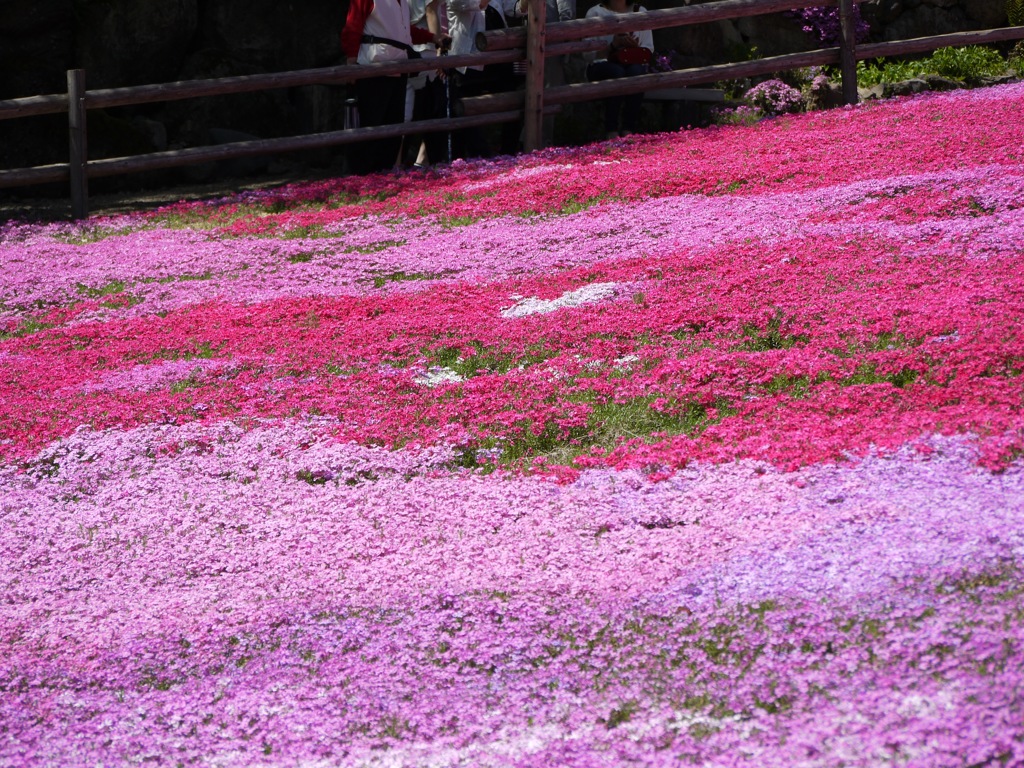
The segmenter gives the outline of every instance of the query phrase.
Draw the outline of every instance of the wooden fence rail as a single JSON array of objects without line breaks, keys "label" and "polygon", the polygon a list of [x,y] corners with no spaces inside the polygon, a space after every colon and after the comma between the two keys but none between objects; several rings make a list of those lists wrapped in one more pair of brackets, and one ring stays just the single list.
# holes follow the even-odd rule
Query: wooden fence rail
[{"label": "wooden fence rail", "polygon": [[[808,67],[840,64],[841,47],[834,47],[793,54],[788,54],[736,63],[654,73],[615,80],[576,84],[550,88],[545,91],[545,104],[555,106],[632,93],[691,86],[726,80],[740,79]],[[856,61],[922,52],[944,47],[986,44],[1024,38],[1024,26],[992,30],[959,33],[857,46]],[[523,93],[515,92],[475,97],[464,102],[465,115],[481,114],[495,110],[511,110],[523,105]]]},{"label": "wooden fence rail", "polygon": [[[68,113],[70,162],[0,171],[0,188],[53,183],[69,183],[73,217],[82,219],[87,213],[87,179],[252,156],[343,145],[422,132],[447,131],[523,119],[526,151],[540,147],[542,118],[563,105],[631,93],[681,87],[756,76],[810,66],[840,65],[845,102],[856,103],[856,60],[921,53],[943,47],[991,43],[1024,38],[1024,26],[856,46],[853,38],[852,0],[816,0],[817,5],[839,5],[841,39],[838,47],[728,64],[648,74],[629,78],[544,88],[544,60],[549,57],[603,49],[602,35],[698,24],[783,11],[793,7],[794,0],[734,0],[597,19],[580,19],[546,25],[543,0],[529,0],[527,27],[483,33],[476,39],[480,53],[355,66],[345,66],[117,88],[86,90],[84,71],[68,71],[68,93],[0,100],[0,120],[63,113]],[[362,78],[522,61],[527,63],[525,90],[463,99],[462,114],[455,117],[393,125],[340,130],[282,138],[254,140],[123,157],[87,160],[87,110],[304,86],[348,84]]]},{"label": "wooden fence rail", "polygon": [[[794,0],[721,0],[715,3],[647,11],[642,14],[622,14],[616,17],[585,18],[552,24],[546,28],[545,43],[556,43],[588,37],[593,37],[647,29],[658,29],[728,20],[784,11],[794,8]],[[477,47],[482,51],[491,51],[523,47],[529,30],[528,26],[479,33],[476,39]],[[845,2],[845,0],[815,0],[815,5],[832,6]]]}]

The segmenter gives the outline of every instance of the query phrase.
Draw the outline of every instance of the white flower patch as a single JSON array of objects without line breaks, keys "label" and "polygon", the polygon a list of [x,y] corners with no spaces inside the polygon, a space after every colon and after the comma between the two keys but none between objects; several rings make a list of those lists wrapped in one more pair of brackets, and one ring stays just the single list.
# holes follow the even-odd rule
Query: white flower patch
[{"label": "white flower patch", "polygon": [[520,180],[566,171],[574,168],[572,163],[561,164],[541,165],[523,168],[515,168],[501,175],[494,175],[477,182],[470,183],[464,185],[464,191],[468,193],[477,193],[500,185],[504,186],[510,182],[514,183]]},{"label": "white flower patch", "polygon": [[466,379],[455,371],[445,367],[434,367],[415,377],[414,381],[419,384],[429,387],[436,387],[444,384],[461,382]]},{"label": "white flower patch", "polygon": [[574,307],[607,299],[615,296],[618,292],[616,283],[595,283],[564,294],[557,299],[545,300],[534,297],[530,297],[522,299],[512,306],[502,310],[500,314],[504,318],[515,318],[535,314],[543,314],[552,312],[564,307]]}]

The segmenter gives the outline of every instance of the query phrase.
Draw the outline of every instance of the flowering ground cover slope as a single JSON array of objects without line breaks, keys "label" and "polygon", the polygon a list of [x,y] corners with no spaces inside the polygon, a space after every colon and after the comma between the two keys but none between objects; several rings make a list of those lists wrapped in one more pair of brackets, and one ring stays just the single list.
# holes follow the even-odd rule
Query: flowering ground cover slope
[{"label": "flowering ground cover slope", "polygon": [[73,225],[7,224],[0,234],[0,765],[529,765],[974,766],[1024,763],[1024,385],[1024,86],[1014,85],[782,118],[751,127],[691,131],[450,167],[428,175],[342,179]]}]

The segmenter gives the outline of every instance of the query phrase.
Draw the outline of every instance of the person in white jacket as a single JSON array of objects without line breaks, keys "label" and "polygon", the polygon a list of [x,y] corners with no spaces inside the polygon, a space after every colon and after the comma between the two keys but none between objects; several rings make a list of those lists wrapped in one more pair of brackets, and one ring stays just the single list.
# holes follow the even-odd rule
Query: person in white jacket
[{"label": "person in white jacket", "polygon": [[[455,55],[477,53],[476,37],[479,32],[507,27],[506,11],[502,0],[447,0],[448,35],[451,39],[451,53]],[[456,91],[458,98],[515,90],[516,80],[511,63],[459,68],[455,79]],[[456,134],[457,154],[462,157],[491,156],[492,152],[481,129],[467,129]],[[518,150],[521,127],[516,123],[503,123],[501,129],[500,152],[504,154],[513,154]],[[503,0],[511,5],[517,0]]]}]

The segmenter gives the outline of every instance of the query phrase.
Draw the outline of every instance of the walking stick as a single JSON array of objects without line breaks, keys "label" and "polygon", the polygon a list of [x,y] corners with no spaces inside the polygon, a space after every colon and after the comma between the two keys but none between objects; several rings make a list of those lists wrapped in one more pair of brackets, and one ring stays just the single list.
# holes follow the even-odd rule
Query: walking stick
[{"label": "walking stick", "polygon": [[[448,69],[443,69],[443,75],[445,83],[445,105],[446,119],[451,121],[451,73]],[[453,159],[453,141],[452,132],[449,126],[447,133],[447,161],[450,166]],[[451,43],[451,38],[447,37],[442,41],[440,52],[441,57],[447,57]]]}]

